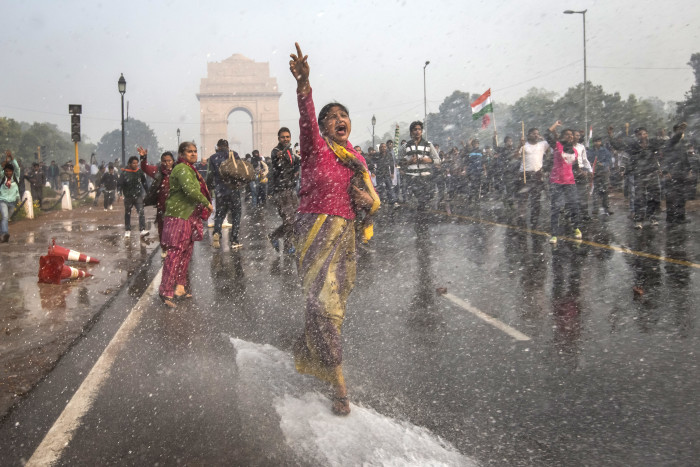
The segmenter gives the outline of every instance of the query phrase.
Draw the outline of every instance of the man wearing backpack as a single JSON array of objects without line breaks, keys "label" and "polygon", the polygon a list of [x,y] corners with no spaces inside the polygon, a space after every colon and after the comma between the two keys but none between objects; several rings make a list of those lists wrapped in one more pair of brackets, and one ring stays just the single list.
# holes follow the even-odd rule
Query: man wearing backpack
[{"label": "man wearing backpack", "polygon": [[[230,247],[232,250],[237,249],[242,247],[238,237],[239,232],[242,208],[239,187],[225,180],[221,175],[219,170],[222,163],[229,159],[229,146],[228,141],[224,139],[220,139],[217,143],[217,152],[209,158],[207,181],[207,186],[213,186],[216,199],[216,205],[212,245],[213,248],[220,248],[220,243],[222,232],[222,224],[228,212],[231,211],[232,215],[232,224],[229,237]],[[233,157],[240,162],[240,156],[234,151],[232,151]]]}]

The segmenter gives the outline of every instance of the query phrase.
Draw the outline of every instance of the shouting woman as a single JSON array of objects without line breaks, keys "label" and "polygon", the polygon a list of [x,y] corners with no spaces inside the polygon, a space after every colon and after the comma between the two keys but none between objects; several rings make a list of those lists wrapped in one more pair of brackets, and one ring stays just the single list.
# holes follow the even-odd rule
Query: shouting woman
[{"label": "shouting woman", "polygon": [[[344,318],[347,298],[353,287],[356,272],[355,227],[356,211],[364,211],[368,218],[379,208],[379,200],[372,186],[365,159],[355,151],[348,140],[351,130],[351,123],[347,107],[338,103],[330,103],[324,106],[316,119],[309,78],[308,56],[303,55],[299,45],[295,43],[297,54],[291,54],[290,69],[297,82],[297,93],[300,116],[301,169],[303,174],[299,196],[299,206],[295,228],[297,261],[306,303],[304,332],[295,347],[295,364],[297,371],[314,376],[332,385],[332,411],[339,415],[349,415],[350,409],[342,367],[341,328]],[[371,225],[367,225],[363,233],[365,240],[371,235]]]}]

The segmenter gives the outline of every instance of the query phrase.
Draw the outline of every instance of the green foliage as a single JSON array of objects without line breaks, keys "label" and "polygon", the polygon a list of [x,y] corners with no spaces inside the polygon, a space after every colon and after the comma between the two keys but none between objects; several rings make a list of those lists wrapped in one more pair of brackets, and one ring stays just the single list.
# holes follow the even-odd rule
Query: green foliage
[{"label": "green foliage", "polygon": [[[557,120],[561,120],[566,127],[584,130],[584,89],[582,83],[569,89],[561,98],[556,93],[542,89],[532,88],[512,105],[494,101],[494,109],[500,141],[507,135],[520,139],[523,123],[526,131],[534,126],[543,132]],[[593,126],[594,134],[601,135],[605,134],[608,126],[612,126],[622,132],[628,122],[631,128],[645,126],[652,132],[669,125],[666,105],[657,98],[638,99],[632,94],[625,101],[619,93],[607,94],[602,87],[589,83],[587,96],[588,106],[588,123]],[[428,127],[429,139],[434,143],[442,144],[445,148],[453,146],[460,147],[460,143],[476,136],[482,140],[482,146],[490,145],[493,132],[493,124],[486,130],[481,129],[482,120],[472,121],[470,103],[477,99],[480,94],[470,94],[456,90],[441,103],[438,113],[428,115]],[[697,64],[700,66],[700,55]]]},{"label": "green foliage", "polygon": [[677,104],[677,116],[680,121],[684,121],[688,123],[688,129],[693,138],[697,140],[700,140],[700,53],[696,53],[692,55],[688,64],[693,70],[695,77],[695,83],[691,86],[690,90],[686,93],[685,100]]},{"label": "green foliage", "polygon": [[[154,132],[147,124],[131,117],[125,124],[125,157],[126,161],[131,156],[137,155],[136,151],[136,147],[141,146],[148,150],[151,159],[160,157],[161,150]],[[121,128],[104,134],[97,145],[96,154],[99,162],[109,162],[118,159],[121,163],[122,151]]]},{"label": "green foliage", "polygon": [[[25,166],[37,160],[38,147],[41,146],[42,161],[48,163],[53,159],[60,165],[68,161],[74,161],[75,157],[74,145],[71,141],[69,133],[60,131],[56,125],[48,123],[36,123],[16,122],[15,120],[2,117],[0,121],[0,139],[4,144],[1,150],[10,149]],[[94,152],[95,145],[88,142],[80,142],[79,147],[79,157],[87,160],[90,153]]]},{"label": "green foliage", "polygon": [[9,150],[13,152],[13,154],[17,153],[20,144],[22,132],[20,124],[13,119],[2,117],[0,120],[0,144],[2,144],[0,150],[4,153],[5,150]]}]

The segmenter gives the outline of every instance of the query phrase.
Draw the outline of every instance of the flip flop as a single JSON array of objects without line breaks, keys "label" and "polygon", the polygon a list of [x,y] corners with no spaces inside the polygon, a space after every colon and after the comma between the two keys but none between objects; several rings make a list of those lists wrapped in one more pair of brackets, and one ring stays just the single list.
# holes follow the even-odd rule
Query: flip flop
[{"label": "flip flop", "polygon": [[176,308],[176,300],[172,297],[168,297],[161,295],[159,295],[159,297],[165,306],[169,307],[170,308]]}]

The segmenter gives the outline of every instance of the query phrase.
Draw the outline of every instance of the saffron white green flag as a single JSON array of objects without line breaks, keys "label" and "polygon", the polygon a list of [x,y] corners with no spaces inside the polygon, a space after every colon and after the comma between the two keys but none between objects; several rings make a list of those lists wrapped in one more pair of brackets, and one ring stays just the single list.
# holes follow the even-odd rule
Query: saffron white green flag
[{"label": "saffron white green flag", "polygon": [[492,105],[490,88],[471,104],[472,115],[473,121],[481,118],[488,113],[493,113],[493,109]]}]

